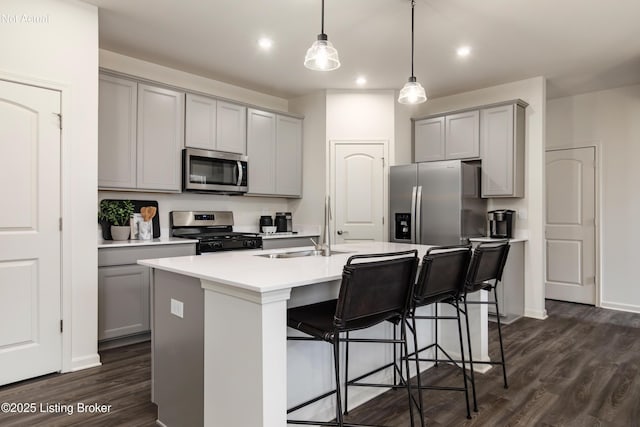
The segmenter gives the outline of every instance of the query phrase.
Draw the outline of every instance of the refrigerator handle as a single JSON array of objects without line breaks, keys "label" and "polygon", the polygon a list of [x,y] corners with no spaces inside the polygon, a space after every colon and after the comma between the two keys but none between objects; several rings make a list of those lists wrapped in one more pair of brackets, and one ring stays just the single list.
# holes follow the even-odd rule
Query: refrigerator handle
[{"label": "refrigerator handle", "polygon": [[415,186],[412,187],[411,210],[411,225],[410,223],[411,231],[411,243],[414,244],[416,243],[416,207],[417,187]]},{"label": "refrigerator handle", "polygon": [[416,244],[422,244],[421,239],[421,216],[422,194],[422,186],[418,186],[417,191],[415,207],[415,218],[416,216],[415,225],[415,236],[416,236],[415,240]]}]

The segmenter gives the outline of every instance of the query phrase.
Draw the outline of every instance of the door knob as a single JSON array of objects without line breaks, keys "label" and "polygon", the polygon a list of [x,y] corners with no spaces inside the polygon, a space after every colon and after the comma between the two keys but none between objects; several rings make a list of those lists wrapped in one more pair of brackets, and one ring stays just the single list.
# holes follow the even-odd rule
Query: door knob
[{"label": "door knob", "polygon": [[344,234],[343,233],[343,231],[341,230],[337,230],[337,234],[340,235]]}]

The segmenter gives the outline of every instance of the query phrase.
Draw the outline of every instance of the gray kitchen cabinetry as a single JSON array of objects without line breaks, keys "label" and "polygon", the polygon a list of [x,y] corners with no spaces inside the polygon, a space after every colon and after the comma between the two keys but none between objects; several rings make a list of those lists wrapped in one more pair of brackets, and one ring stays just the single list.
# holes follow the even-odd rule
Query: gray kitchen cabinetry
[{"label": "gray kitchen cabinetry", "polygon": [[249,173],[248,177],[249,195],[270,195],[284,197],[300,197],[302,192],[302,119],[248,108],[247,119],[247,154],[249,158]]},{"label": "gray kitchen cabinetry", "polygon": [[477,110],[452,114],[418,120],[414,121],[414,161],[419,162],[460,159],[472,159],[480,157],[479,138],[479,114]]},{"label": "gray kitchen cabinetry", "polygon": [[525,141],[525,104],[521,101],[514,103],[487,108],[481,110],[481,143],[482,175],[481,179],[482,197],[524,197]]},{"label": "gray kitchen cabinetry", "polygon": [[101,349],[110,348],[150,339],[150,268],[136,264],[139,259],[144,259],[190,255],[195,255],[195,242],[188,242],[183,244],[119,247],[100,248],[98,252],[98,338]]},{"label": "gray kitchen cabinetry", "polygon": [[177,192],[181,191],[181,160],[180,151],[183,145],[184,131],[184,93],[164,88],[143,84],[132,80],[100,73],[99,94],[99,170],[98,189],[120,189],[150,191]]},{"label": "gray kitchen cabinetry", "polygon": [[263,238],[263,250],[273,249],[288,248],[309,246],[314,245],[309,238],[313,238],[316,242],[319,242],[319,236],[308,236],[302,237],[290,236],[292,237],[270,238]]},{"label": "gray kitchen cabinetry", "polygon": [[246,154],[246,107],[204,96],[187,93],[186,98],[185,123],[185,147],[222,151],[242,154]]}]

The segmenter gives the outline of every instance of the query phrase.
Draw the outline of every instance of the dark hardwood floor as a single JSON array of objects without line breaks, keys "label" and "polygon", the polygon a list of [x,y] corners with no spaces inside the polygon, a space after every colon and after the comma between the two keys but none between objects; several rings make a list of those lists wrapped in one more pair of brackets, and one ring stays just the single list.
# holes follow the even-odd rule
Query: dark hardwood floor
[{"label": "dark hardwood floor", "polygon": [[[424,391],[426,424],[435,426],[640,426],[640,315],[547,300],[549,318],[545,321],[522,319],[503,328],[510,386],[508,390],[503,389],[499,367],[476,377],[479,410],[470,421],[466,419],[463,395],[458,392]],[[150,364],[149,343],[101,352],[103,366],[74,373],[50,375],[0,388],[0,402],[47,403],[75,404],[79,402],[111,404],[111,412],[104,414],[12,414],[0,413],[0,426],[152,426],[156,417],[156,408],[150,401]],[[368,422],[396,427],[409,425],[405,394],[401,391],[390,391],[352,411],[347,419],[359,422]],[[445,385],[458,385],[461,381],[459,374],[446,364],[423,373],[424,381]],[[490,325],[490,353],[493,359],[499,354],[495,324]]]}]

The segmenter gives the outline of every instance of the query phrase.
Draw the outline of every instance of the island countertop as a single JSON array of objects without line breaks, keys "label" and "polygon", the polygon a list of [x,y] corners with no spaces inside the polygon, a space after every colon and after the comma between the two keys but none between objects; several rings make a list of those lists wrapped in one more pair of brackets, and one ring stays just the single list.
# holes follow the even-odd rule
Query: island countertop
[{"label": "island countertop", "polygon": [[195,256],[140,260],[138,264],[203,280],[216,282],[260,293],[268,292],[341,279],[343,267],[350,256],[358,254],[392,252],[404,251],[414,249],[418,249],[418,254],[421,258],[430,246],[385,242],[364,242],[332,245],[332,250],[344,252],[327,257],[315,256],[288,258],[270,258],[258,256],[264,254],[300,251],[313,249],[313,246],[270,250],[248,250],[221,252]]}]

